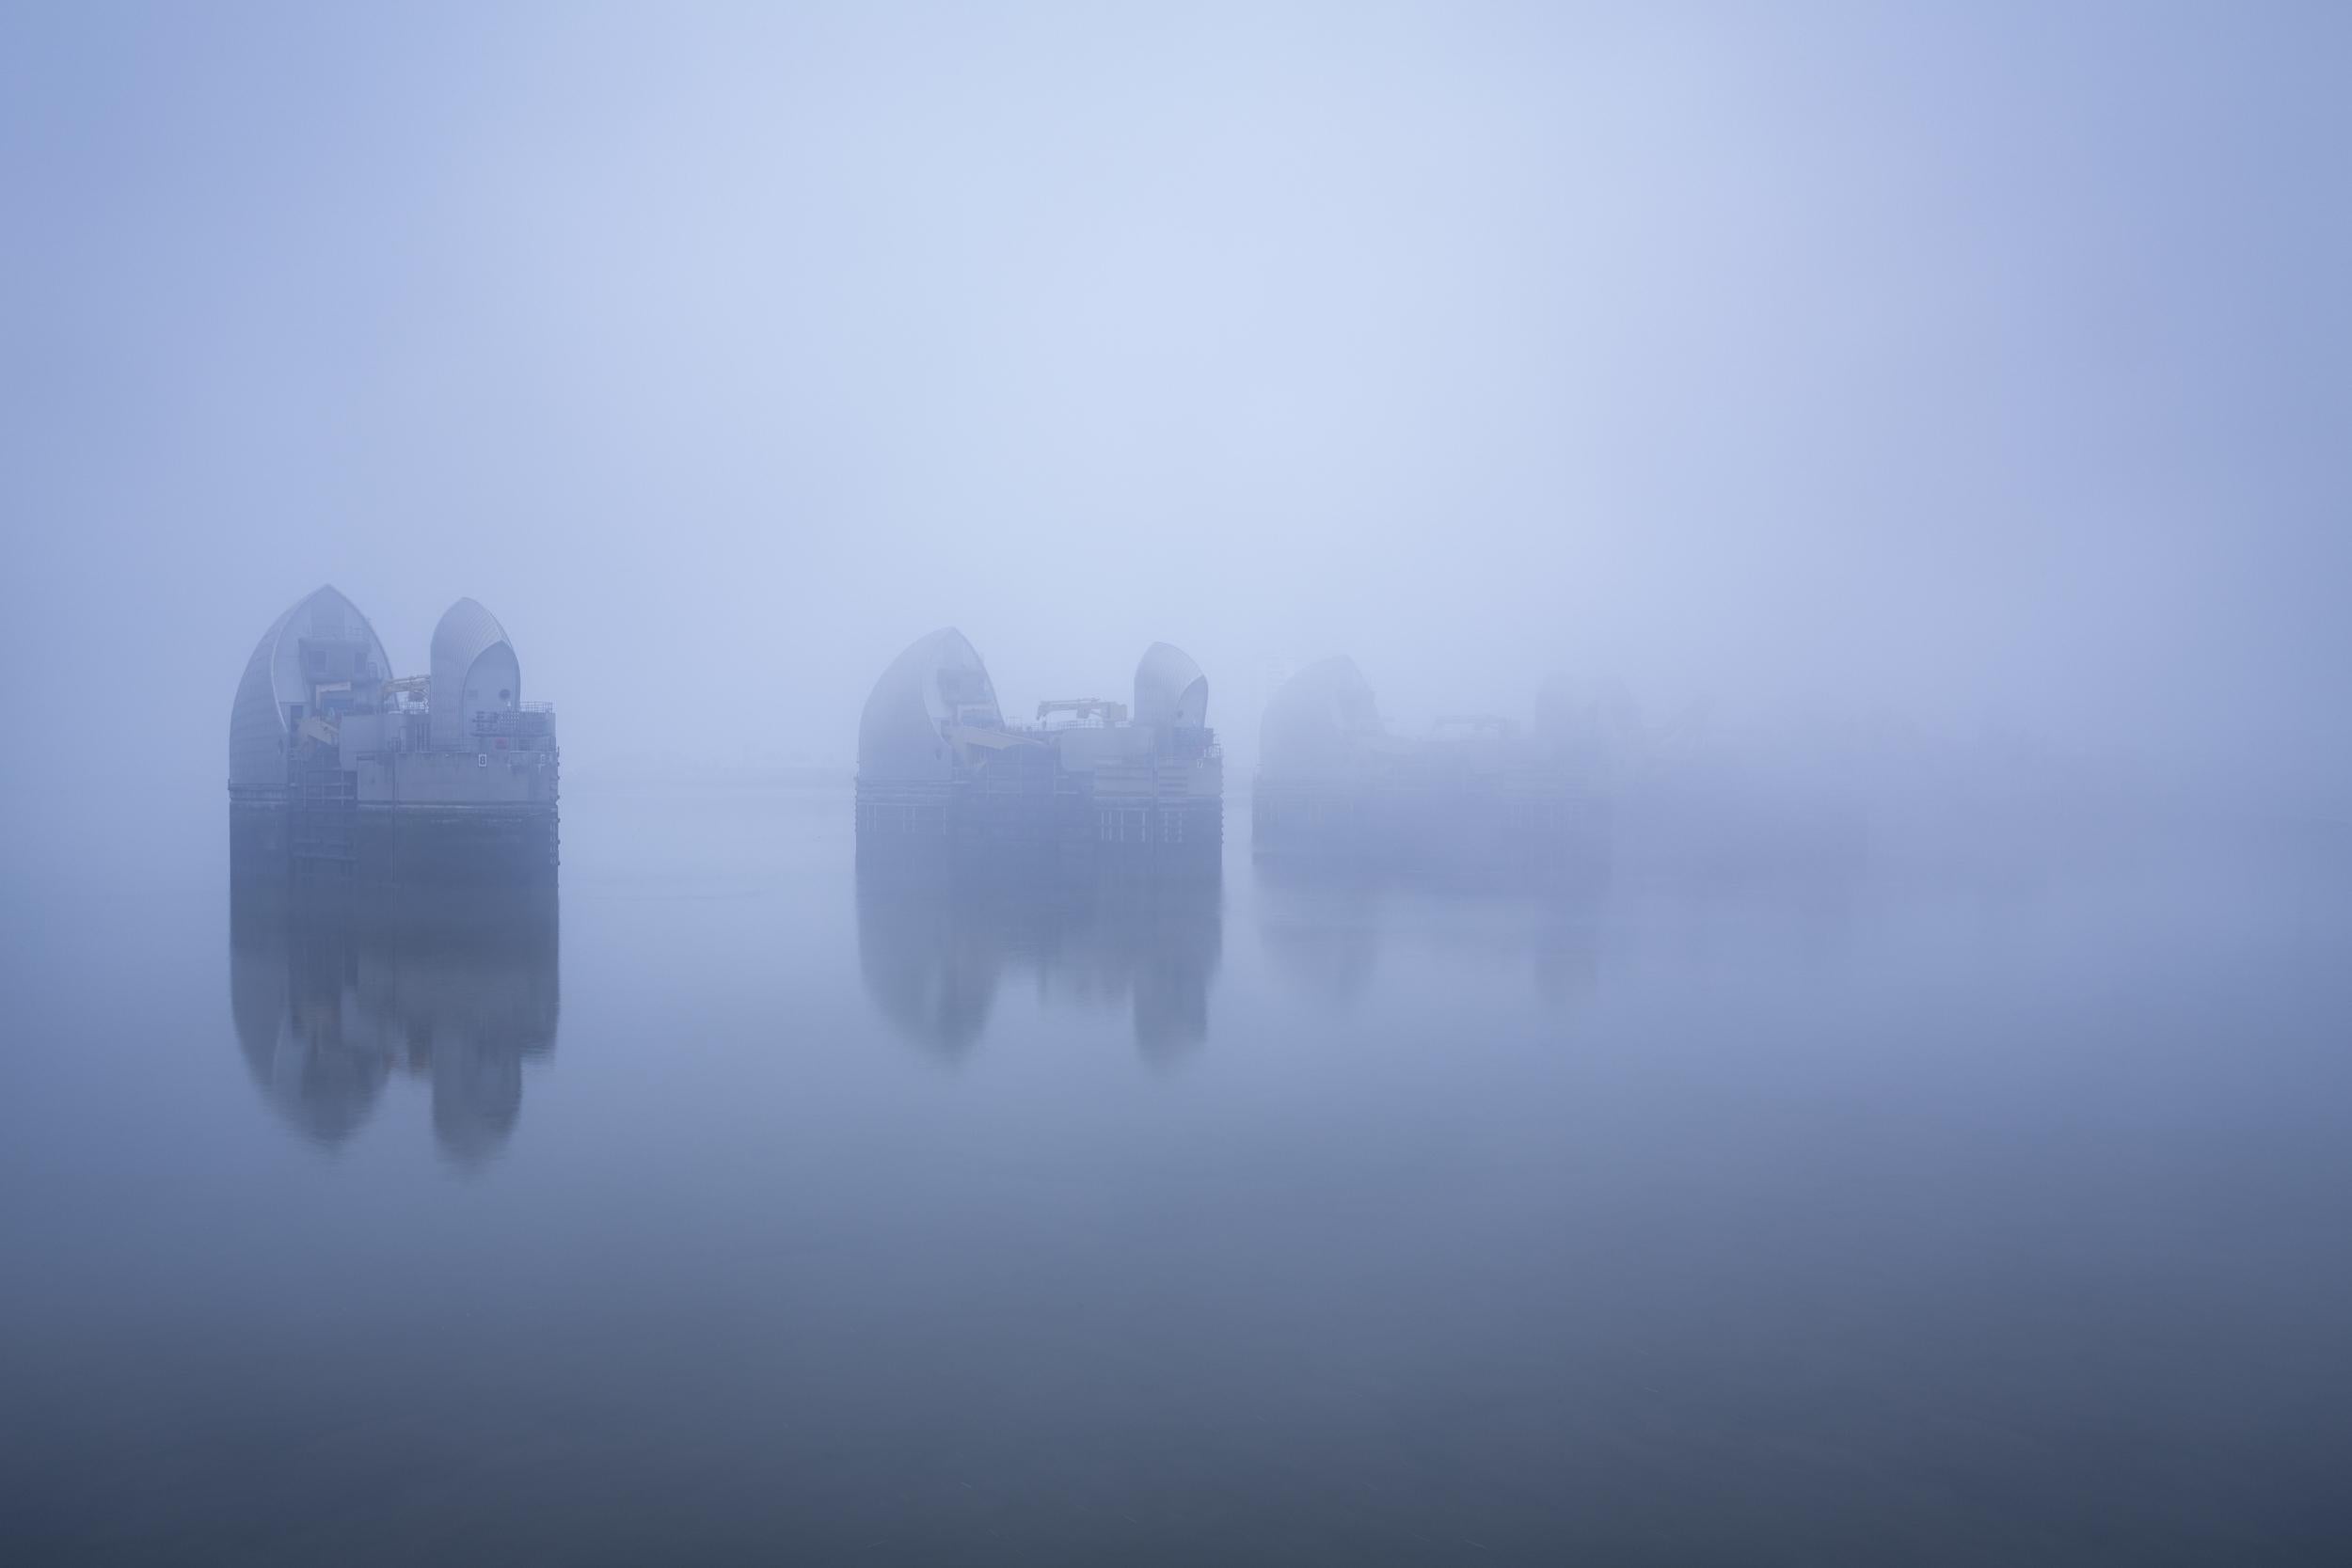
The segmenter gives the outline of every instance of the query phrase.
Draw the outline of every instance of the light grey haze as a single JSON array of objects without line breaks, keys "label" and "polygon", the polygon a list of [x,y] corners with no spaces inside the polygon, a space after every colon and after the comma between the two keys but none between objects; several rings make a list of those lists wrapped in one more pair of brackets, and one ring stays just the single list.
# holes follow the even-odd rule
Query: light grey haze
[{"label": "light grey haze", "polygon": [[[2352,4],[1146,5],[0,4],[0,1562],[1104,1564],[2261,1564],[2352,1563]],[[326,584],[366,613],[396,675],[441,679],[386,706],[341,612],[273,622]],[[1131,726],[1006,736],[1043,698],[1128,698]],[[232,877],[226,734],[247,662],[248,844]],[[339,721],[335,767],[283,745],[300,698]],[[850,784],[868,690],[912,647],[875,711],[866,800]],[[1473,717],[1536,715],[1524,747]]]},{"label": "light grey haze", "polygon": [[132,725],[163,789],[216,787],[229,689],[258,630],[301,592],[332,581],[364,608],[407,672],[443,605],[473,594],[514,630],[533,692],[561,701],[574,770],[682,762],[848,764],[865,687],[913,636],[954,623],[983,650],[1009,703],[1121,689],[1137,646],[1166,637],[1201,660],[1245,778],[1260,702],[1282,671],[1349,650],[1402,721],[1465,705],[1522,714],[1549,670],[1626,693],[1658,722],[1703,698],[1723,722],[1891,721],[1968,746],[1982,733],[2324,808],[2344,799],[2352,338],[2352,99],[2341,8],[504,8],[10,7],[0,54],[0,176],[7,193],[0,492],[10,525],[4,627],[17,725],[93,744]]}]

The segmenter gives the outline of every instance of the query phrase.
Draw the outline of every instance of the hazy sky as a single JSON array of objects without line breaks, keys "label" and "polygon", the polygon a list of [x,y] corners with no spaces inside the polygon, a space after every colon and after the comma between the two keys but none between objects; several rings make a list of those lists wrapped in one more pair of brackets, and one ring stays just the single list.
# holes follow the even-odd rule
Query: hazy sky
[{"label": "hazy sky", "polygon": [[1398,715],[1472,706],[1524,713],[1543,669],[1620,681],[1655,713],[1704,693],[1740,711],[1899,712],[1965,734],[1989,719],[2131,742],[2162,768],[2263,775],[2312,799],[2346,786],[2352,421],[2352,7],[2107,7],[777,8],[8,6],[0,27],[0,496],[10,539],[0,609],[18,723],[7,775],[22,788],[51,735],[79,753],[133,736],[175,787],[218,788],[231,688],[261,628],[318,581],[353,594],[407,670],[451,598],[480,596],[517,640],[528,694],[560,704],[568,771],[617,757],[850,759],[864,689],[899,645],[943,623],[973,636],[1011,708],[1047,695],[1120,691],[1144,643],[1167,637],[1209,670],[1215,722],[1246,742],[1271,673],[1325,651],[1353,650]]}]

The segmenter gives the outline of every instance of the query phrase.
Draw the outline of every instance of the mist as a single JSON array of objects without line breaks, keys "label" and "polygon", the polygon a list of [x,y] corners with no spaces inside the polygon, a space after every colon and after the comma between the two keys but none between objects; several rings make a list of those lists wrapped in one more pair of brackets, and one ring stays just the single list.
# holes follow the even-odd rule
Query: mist
[{"label": "mist", "polygon": [[471,5],[0,6],[0,649],[9,678],[0,809],[0,1561],[1624,1564],[2352,1562],[2351,1412],[2324,1395],[2352,1364],[2352,8],[2313,5]]},{"label": "mist", "polygon": [[221,704],[260,626],[319,581],[353,594],[405,667],[446,602],[471,593],[513,628],[533,693],[562,700],[574,768],[850,765],[856,709],[876,672],[914,634],[955,624],[984,652],[1009,705],[1119,688],[1145,641],[1176,641],[1212,673],[1225,739],[1246,769],[1265,692],[1309,657],[1353,653],[1401,725],[1462,707],[1520,715],[1554,672],[1622,696],[1658,724],[1692,711],[1770,739],[1824,724],[1889,725],[1963,749],[1999,734],[2137,779],[2337,813],[2346,785],[2345,426],[2351,255],[2343,18],[2322,8],[1892,9],[1218,8],[1165,16],[1080,8],[338,13],[239,8],[15,13],[1,95],[10,209],[5,480],[15,528],[5,633],[27,723],[83,737],[131,716],[175,789],[217,772]]}]

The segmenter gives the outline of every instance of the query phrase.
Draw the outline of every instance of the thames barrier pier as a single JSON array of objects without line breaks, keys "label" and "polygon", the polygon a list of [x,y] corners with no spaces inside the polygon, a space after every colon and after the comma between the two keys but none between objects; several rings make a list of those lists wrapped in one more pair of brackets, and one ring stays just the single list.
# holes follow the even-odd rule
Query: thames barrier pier
[{"label": "thames barrier pier", "polygon": [[1336,863],[1381,870],[1537,881],[1591,871],[1605,856],[1606,809],[1589,751],[1569,727],[1540,711],[1532,733],[1511,719],[1486,714],[1448,715],[1422,736],[1393,735],[1384,723],[1372,688],[1353,659],[1341,655],[1301,668],[1273,697],[1263,716],[1252,803],[1252,849],[1259,859]]},{"label": "thames barrier pier", "polygon": [[229,729],[232,868],[240,876],[283,875],[392,882],[415,877],[506,880],[554,877],[558,857],[559,754],[552,705],[525,701],[516,648],[496,617],[473,599],[462,598],[442,616],[433,635],[426,675],[399,677],[369,620],[340,591],[322,586],[279,615],[258,642],[236,690]]},{"label": "thames barrier pier", "polygon": [[1031,724],[1008,723],[981,657],[959,630],[946,627],[916,641],[895,659],[873,687],[861,717],[856,800],[857,845],[861,861],[892,854],[1008,852],[1019,855],[1131,856],[1215,862],[1222,847],[1223,755],[1206,721],[1208,681],[1191,657],[1166,642],[1152,643],[1137,664],[1131,705],[1095,697],[1042,701]]}]

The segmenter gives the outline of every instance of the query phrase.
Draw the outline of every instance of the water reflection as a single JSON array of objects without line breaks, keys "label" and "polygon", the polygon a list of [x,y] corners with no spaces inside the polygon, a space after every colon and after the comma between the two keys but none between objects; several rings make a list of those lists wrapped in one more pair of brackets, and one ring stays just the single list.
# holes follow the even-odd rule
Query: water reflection
[{"label": "water reflection", "polygon": [[231,886],[230,991],[234,1025],[248,1069],[273,1107],[299,1132],[330,1148],[343,1144],[365,1123],[395,1073],[426,1081],[437,1146],[452,1160],[471,1164],[495,1154],[512,1134],[521,1110],[523,1060],[547,1056],[555,1043],[559,1005],[557,898],[554,887],[452,889],[312,887],[278,880],[244,879]]},{"label": "water reflection", "polygon": [[1487,878],[1463,870],[1442,876],[1323,861],[1263,857],[1252,863],[1260,938],[1272,965],[1294,988],[1336,1007],[1355,1004],[1396,945],[1477,966],[1523,973],[1544,1002],[1567,1003],[1588,990],[1597,973],[1610,883],[1605,875],[1535,879],[1509,872]]},{"label": "water reflection", "polygon": [[1209,994],[1222,951],[1222,888],[1215,863],[1181,869],[1107,865],[865,863],[857,871],[859,953],[865,984],[878,1009],[901,1034],[946,1058],[967,1053],[984,1032],[1000,985],[1009,973],[1030,975],[1044,1005],[1074,1006],[1131,1005],[1135,1042],[1149,1060],[1169,1060],[1202,1043],[1209,1029]]}]

